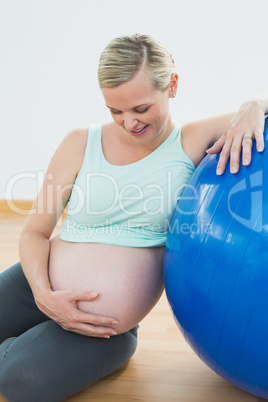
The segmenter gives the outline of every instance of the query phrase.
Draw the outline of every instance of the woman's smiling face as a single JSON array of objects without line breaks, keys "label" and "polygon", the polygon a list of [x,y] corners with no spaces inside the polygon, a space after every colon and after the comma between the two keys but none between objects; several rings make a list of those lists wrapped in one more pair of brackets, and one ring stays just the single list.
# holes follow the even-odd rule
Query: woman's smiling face
[{"label": "woman's smiling face", "polygon": [[[134,78],[116,87],[110,88],[102,87],[102,91],[107,107],[109,108],[114,121],[118,125],[126,132],[128,133],[131,140],[137,141],[141,144],[160,143],[169,135],[173,128],[173,124],[171,119],[169,107],[169,99],[171,95],[170,87],[166,91],[161,91],[154,88],[150,80],[147,70],[140,70]],[[174,73],[173,85],[175,79],[175,91],[177,87],[177,77]]]}]

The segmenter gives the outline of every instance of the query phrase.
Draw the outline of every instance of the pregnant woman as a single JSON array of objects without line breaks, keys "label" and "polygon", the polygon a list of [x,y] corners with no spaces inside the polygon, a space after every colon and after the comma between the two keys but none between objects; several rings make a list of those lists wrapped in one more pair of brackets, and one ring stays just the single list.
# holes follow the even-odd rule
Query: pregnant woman
[{"label": "pregnant woman", "polygon": [[[178,83],[172,57],[160,43],[149,35],[134,35],[113,39],[100,56],[98,78],[104,99],[114,121],[103,125],[91,125],[86,129],[78,129],[67,135],[57,149],[49,164],[44,182],[22,231],[20,242],[20,261],[0,274],[0,393],[9,401],[59,401],[72,395],[121,366],[132,356],[136,348],[138,324],[157,302],[163,290],[162,268],[164,249],[170,219],[178,198],[197,165],[203,158],[206,150],[216,141],[209,152],[214,153],[222,150],[218,166],[218,174],[223,174],[228,158],[232,173],[238,172],[241,149],[244,165],[250,164],[252,142],[254,137],[259,151],[263,151],[263,138],[264,116],[268,108],[267,98],[260,98],[245,102],[236,114],[232,113],[189,124],[182,127],[170,117],[169,102],[176,95]],[[52,237],[52,233],[67,203],[69,212],[62,232]]]}]

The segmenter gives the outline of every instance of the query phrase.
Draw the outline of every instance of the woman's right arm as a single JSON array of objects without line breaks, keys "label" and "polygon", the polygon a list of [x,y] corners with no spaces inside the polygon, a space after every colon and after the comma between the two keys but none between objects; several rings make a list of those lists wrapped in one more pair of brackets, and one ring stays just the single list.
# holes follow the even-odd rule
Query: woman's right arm
[{"label": "woman's right arm", "polygon": [[114,331],[109,325],[115,325],[116,320],[110,317],[98,316],[80,311],[77,307],[77,302],[83,300],[90,301],[97,298],[96,292],[71,290],[61,291],[53,291],[49,283],[48,271],[50,244],[49,240],[56,225],[69,199],[73,185],[82,165],[87,141],[87,130],[76,130],[66,136],[54,154],[49,164],[43,185],[35,201],[24,226],[21,234],[19,248],[22,267],[33,293],[37,306],[41,311],[60,325],[66,330],[72,331],[83,335],[99,337],[110,337]]}]

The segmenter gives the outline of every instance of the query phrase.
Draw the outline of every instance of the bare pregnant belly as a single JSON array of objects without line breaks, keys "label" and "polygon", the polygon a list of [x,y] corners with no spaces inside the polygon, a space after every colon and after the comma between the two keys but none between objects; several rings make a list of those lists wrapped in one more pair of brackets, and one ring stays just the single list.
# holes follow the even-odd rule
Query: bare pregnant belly
[{"label": "bare pregnant belly", "polygon": [[100,292],[98,298],[93,301],[78,303],[78,308],[83,311],[114,318],[120,323],[114,327],[117,333],[125,332],[140,322],[156,303],[163,290],[163,263],[164,247],[146,248],[133,248],[94,243],[74,243],[62,241],[57,233],[50,241],[49,279],[53,290],[63,290],[70,289],[94,291]]}]

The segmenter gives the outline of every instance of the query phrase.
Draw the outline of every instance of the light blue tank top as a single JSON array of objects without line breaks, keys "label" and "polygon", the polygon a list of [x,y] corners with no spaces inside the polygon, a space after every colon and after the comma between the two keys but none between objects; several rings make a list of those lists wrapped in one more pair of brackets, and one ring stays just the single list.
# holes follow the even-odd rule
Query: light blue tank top
[{"label": "light blue tank top", "polygon": [[195,168],[193,163],[184,152],[181,146],[181,127],[176,121],[173,131],[159,147],[146,157],[136,162],[124,166],[112,165],[106,159],[103,153],[101,138],[101,125],[89,126],[87,144],[83,164],[74,184],[68,204],[68,213],[60,239],[71,242],[93,242],[111,244],[120,246],[141,247],[151,247],[165,245],[170,221],[174,209],[179,197]]}]

